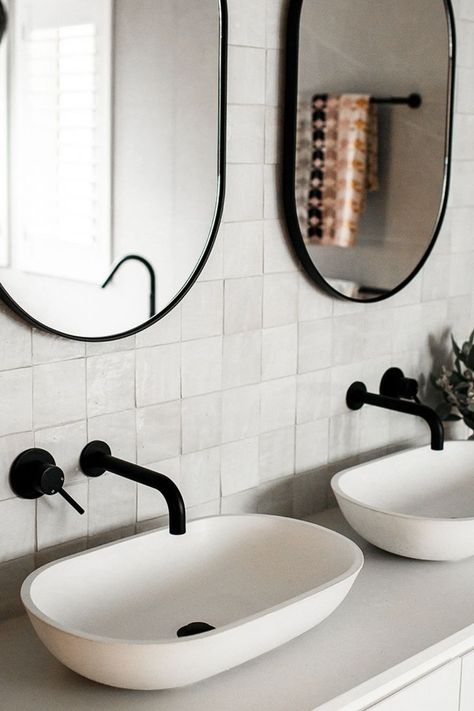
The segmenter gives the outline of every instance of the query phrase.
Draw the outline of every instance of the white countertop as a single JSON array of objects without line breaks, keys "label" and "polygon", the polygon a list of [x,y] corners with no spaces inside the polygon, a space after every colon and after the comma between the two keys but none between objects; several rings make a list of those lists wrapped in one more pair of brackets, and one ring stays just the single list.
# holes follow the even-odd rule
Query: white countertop
[{"label": "white countertop", "polygon": [[366,563],[350,594],[338,610],[318,627],[286,645],[249,663],[194,686],[179,690],[162,692],[129,692],[100,686],[75,675],[52,658],[37,639],[25,616],[0,625],[0,708],[34,711],[41,707],[50,711],[136,711],[234,711],[331,711],[363,708],[450,659],[474,648],[474,558],[460,563],[435,563],[407,560],[383,552],[361,541],[346,524],[337,510],[331,510],[309,519],[350,536],[363,547]]}]

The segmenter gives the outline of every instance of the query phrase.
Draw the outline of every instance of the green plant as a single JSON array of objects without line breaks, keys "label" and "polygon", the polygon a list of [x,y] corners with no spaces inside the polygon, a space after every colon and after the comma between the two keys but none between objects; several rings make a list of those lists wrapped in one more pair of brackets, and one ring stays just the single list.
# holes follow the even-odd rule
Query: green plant
[{"label": "green plant", "polygon": [[431,379],[433,384],[444,396],[444,402],[437,407],[438,414],[445,421],[463,420],[470,429],[474,430],[474,330],[469,339],[460,347],[452,336],[454,365],[451,370],[444,365],[439,375],[432,375]]}]

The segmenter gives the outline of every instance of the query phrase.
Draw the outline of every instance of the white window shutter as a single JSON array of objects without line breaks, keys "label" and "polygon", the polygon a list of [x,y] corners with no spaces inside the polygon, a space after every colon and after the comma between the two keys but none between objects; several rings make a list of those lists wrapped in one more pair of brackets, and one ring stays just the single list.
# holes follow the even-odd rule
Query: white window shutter
[{"label": "white window shutter", "polygon": [[16,0],[16,57],[17,125],[14,162],[20,166],[17,177],[14,263],[16,268],[48,276],[100,283],[110,264],[111,250],[112,31],[113,0],[83,0],[79,3],[68,0]]}]

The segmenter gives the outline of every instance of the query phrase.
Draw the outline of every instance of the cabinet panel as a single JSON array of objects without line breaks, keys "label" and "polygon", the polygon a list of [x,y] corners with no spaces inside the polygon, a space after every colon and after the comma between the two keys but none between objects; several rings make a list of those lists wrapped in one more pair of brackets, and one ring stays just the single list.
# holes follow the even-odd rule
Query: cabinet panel
[{"label": "cabinet panel", "polygon": [[[376,705],[372,707],[369,711],[458,711],[459,705],[460,680],[461,674],[461,659],[451,662],[440,669],[417,681]],[[468,706],[466,711],[472,711],[473,707]]]},{"label": "cabinet panel", "polygon": [[474,711],[474,651],[463,658],[462,663],[461,701],[460,711]]}]

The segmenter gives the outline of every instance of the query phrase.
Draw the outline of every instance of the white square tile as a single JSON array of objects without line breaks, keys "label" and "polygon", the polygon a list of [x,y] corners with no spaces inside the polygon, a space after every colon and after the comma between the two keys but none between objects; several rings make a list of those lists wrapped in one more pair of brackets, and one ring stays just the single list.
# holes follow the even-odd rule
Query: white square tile
[{"label": "white square tile", "polygon": [[293,489],[294,477],[286,479],[278,480],[259,486],[258,513],[264,514],[291,517],[293,510]]},{"label": "white square tile", "polygon": [[81,359],[45,365],[35,366],[33,370],[33,402],[34,424],[37,429],[81,420],[86,417],[86,394],[85,359]]},{"label": "white square tile", "polygon": [[106,442],[110,447],[114,456],[135,463],[137,458],[136,433],[136,414],[134,409],[129,411],[109,414],[89,419],[88,424],[88,437],[89,441],[97,440]]},{"label": "white square tile", "polygon": [[260,106],[235,104],[228,107],[228,146],[227,159],[229,163],[246,164],[260,164],[264,163],[265,143],[265,106]]},{"label": "white square tile", "polygon": [[279,106],[282,94],[283,72],[283,54],[281,50],[270,49],[267,51],[266,68],[266,106]]},{"label": "white square tile", "polygon": [[354,412],[350,411],[340,415],[333,416],[330,421],[330,426],[329,449],[331,459],[331,463],[337,467],[341,464],[346,465],[349,459],[348,465],[355,463],[359,449],[360,435],[360,412]]},{"label": "white square tile", "polygon": [[136,335],[136,344],[137,348],[148,347],[170,344],[179,342],[181,338],[181,305],[178,305],[168,314],[155,324]]},{"label": "white square tile", "polygon": [[187,398],[220,390],[222,386],[222,337],[219,337],[186,342],[182,344],[182,397]]},{"label": "white square tile", "polygon": [[299,373],[305,373],[326,368],[331,365],[332,357],[333,329],[333,323],[332,319],[320,319],[322,320],[300,323],[299,328]]},{"label": "white square tile", "polygon": [[88,483],[84,476],[82,483],[66,487],[68,493],[87,512],[81,515],[58,495],[41,497],[37,503],[37,546],[39,550],[62,544],[74,540],[87,537],[88,525]]},{"label": "white square tile", "polygon": [[9,485],[9,472],[12,464],[16,457],[24,451],[33,447],[34,443],[33,432],[24,432],[26,433],[15,434],[0,438],[0,501],[13,498],[16,497]]},{"label": "white square tile", "polygon": [[190,398],[182,400],[182,450],[184,454],[210,448],[219,445],[221,441],[222,411],[222,395],[220,392],[194,398]]},{"label": "white square tile", "polygon": [[263,220],[253,222],[231,223],[225,225],[224,238],[224,278],[229,279],[261,275],[263,270]]},{"label": "white square tile", "polygon": [[229,496],[236,493],[250,489],[258,485],[259,451],[258,437],[239,441],[223,445],[221,452],[221,474],[222,496]]},{"label": "white square tile", "polygon": [[210,254],[202,272],[200,273],[199,282],[221,280],[223,277],[223,234],[224,226],[222,222],[215,240]]},{"label": "white square tile", "polygon": [[33,358],[34,364],[40,364],[73,359],[83,358],[86,353],[86,344],[80,342],[56,336],[39,330],[33,329],[32,336]]},{"label": "white square tile", "polygon": [[312,282],[307,277],[303,276],[299,281],[298,310],[298,317],[300,321],[313,321],[325,318],[330,318],[333,314],[335,303],[334,298],[326,294]]},{"label": "white square tile", "polygon": [[246,164],[229,164],[227,168],[227,182],[226,201],[224,213],[225,223],[235,222],[262,220],[264,212],[264,177],[262,165]]},{"label": "white square tile", "polygon": [[89,418],[100,415],[129,409],[135,407],[135,352],[122,352],[87,358],[87,410]]},{"label": "white square tile", "polygon": [[84,482],[85,478],[80,469],[79,462],[79,457],[82,450],[87,443],[87,430],[85,421],[73,423],[36,431],[34,439],[35,446],[49,452],[54,458],[57,464],[63,471],[65,475],[65,486],[76,485]]},{"label": "white square tile", "polygon": [[137,454],[138,462],[145,465],[151,462],[163,461],[178,456],[181,452],[181,401],[145,408],[137,411]]},{"label": "white square tile", "polygon": [[280,0],[266,0],[266,25],[267,29],[266,46],[270,49],[277,49],[282,47],[284,42],[285,12],[284,14],[285,4]]},{"label": "white square tile", "polygon": [[181,354],[180,343],[141,349],[136,352],[136,392],[137,406],[141,407],[176,400],[180,397],[181,389]]},{"label": "white square tile", "polygon": [[295,426],[285,428],[260,435],[259,464],[259,478],[261,483],[272,481],[293,475],[295,470]]},{"label": "white square tile", "polygon": [[223,331],[223,315],[224,287],[223,282],[219,281],[197,282],[185,298],[182,304],[182,340],[188,340],[199,339],[221,335]]},{"label": "white square tile", "polygon": [[118,340],[98,342],[90,342],[86,343],[86,356],[97,356],[134,350],[136,343],[136,336],[130,336],[130,337],[118,339]]},{"label": "white square tile", "polygon": [[223,351],[223,388],[227,389],[261,382],[262,331],[258,330],[228,335],[224,336]]},{"label": "white square tile", "polygon": [[295,477],[293,484],[293,516],[297,518],[303,518],[315,513],[320,512],[328,508],[328,498],[331,474],[327,470],[321,469],[317,471],[311,471]]},{"label": "white square tile", "polygon": [[362,360],[364,356],[365,335],[364,312],[338,317],[333,320],[333,365],[341,365]]},{"label": "white square tile", "polygon": [[226,391],[223,394],[222,439],[224,443],[250,438],[258,434],[259,429],[260,396],[259,385],[254,385]]},{"label": "white square tile", "polygon": [[297,272],[297,264],[290,245],[283,225],[279,220],[274,219],[272,220],[265,220],[264,225],[264,273],[293,272]]},{"label": "white square tile", "polygon": [[312,471],[327,465],[329,456],[329,418],[298,425],[296,429],[296,459],[295,466],[297,474]]},{"label": "white square tile", "polygon": [[281,130],[282,126],[281,115],[279,108],[271,106],[267,106],[265,113],[265,145],[264,160],[267,165],[277,164],[281,162],[280,141]]},{"label": "white square tile", "polygon": [[89,525],[88,532],[89,536],[96,536],[102,533],[129,526],[133,526],[136,521],[137,497],[137,483],[113,474],[107,473],[102,476],[89,481],[89,494],[88,513]]},{"label": "white square tile", "polygon": [[298,335],[298,328],[296,324],[263,330],[262,357],[262,380],[269,380],[297,374]]},{"label": "white square tile", "polygon": [[221,515],[227,515],[257,513],[258,509],[258,499],[259,497],[258,488],[249,490],[225,497],[221,501]]},{"label": "white square tile", "polygon": [[295,424],[296,414],[296,376],[267,382],[261,384],[261,409],[260,430],[262,433],[286,427]]},{"label": "white square tile", "polygon": [[216,500],[220,498],[220,448],[215,448],[191,454],[183,455],[181,462],[181,491],[187,508]]},{"label": "white square tile", "polygon": [[261,328],[262,322],[263,278],[257,276],[238,279],[227,280],[225,283],[225,311],[224,330],[226,335],[247,331],[253,331]]},{"label": "white square tile", "polygon": [[35,534],[36,502],[34,501],[16,498],[0,502],[0,563],[15,559],[33,552],[35,548]]},{"label": "white square tile", "polygon": [[266,53],[264,49],[247,47],[229,46],[228,95],[229,104],[256,104],[264,105],[266,90]]},{"label": "white square tile", "polygon": [[265,220],[279,219],[283,218],[281,194],[281,179],[279,167],[278,165],[264,165],[264,216]]},{"label": "white square tile", "polygon": [[472,0],[458,0],[457,5],[457,14],[460,19],[470,20],[473,21],[474,19],[474,8],[472,4]]},{"label": "white square tile", "polygon": [[458,208],[451,211],[451,226],[452,230],[451,237],[451,247],[453,252],[467,252],[471,251],[473,246],[472,233],[472,226],[474,223],[474,208]]},{"label": "white square tile", "polygon": [[23,369],[0,372],[0,400],[2,404],[0,411],[0,436],[28,431],[32,428],[32,370],[28,368]]},{"label": "white square tile", "polygon": [[324,370],[306,373],[298,376],[297,381],[297,424],[303,424],[327,417],[330,412],[331,400],[331,369],[324,369]]},{"label": "white square tile", "polygon": [[252,0],[231,0],[230,6],[229,41],[230,45],[241,45],[251,47],[265,47],[266,41],[266,14],[265,2],[256,3]]},{"label": "white square tile", "polygon": [[298,286],[296,273],[291,273],[287,274],[266,274],[264,278],[263,303],[263,324],[264,328],[268,328],[295,323],[297,319],[297,306]]},{"label": "white square tile", "polygon": [[2,335],[0,342],[0,370],[7,370],[24,367],[30,365],[32,361],[32,336],[31,329],[25,322],[21,321],[4,307],[0,306],[0,331]]}]

